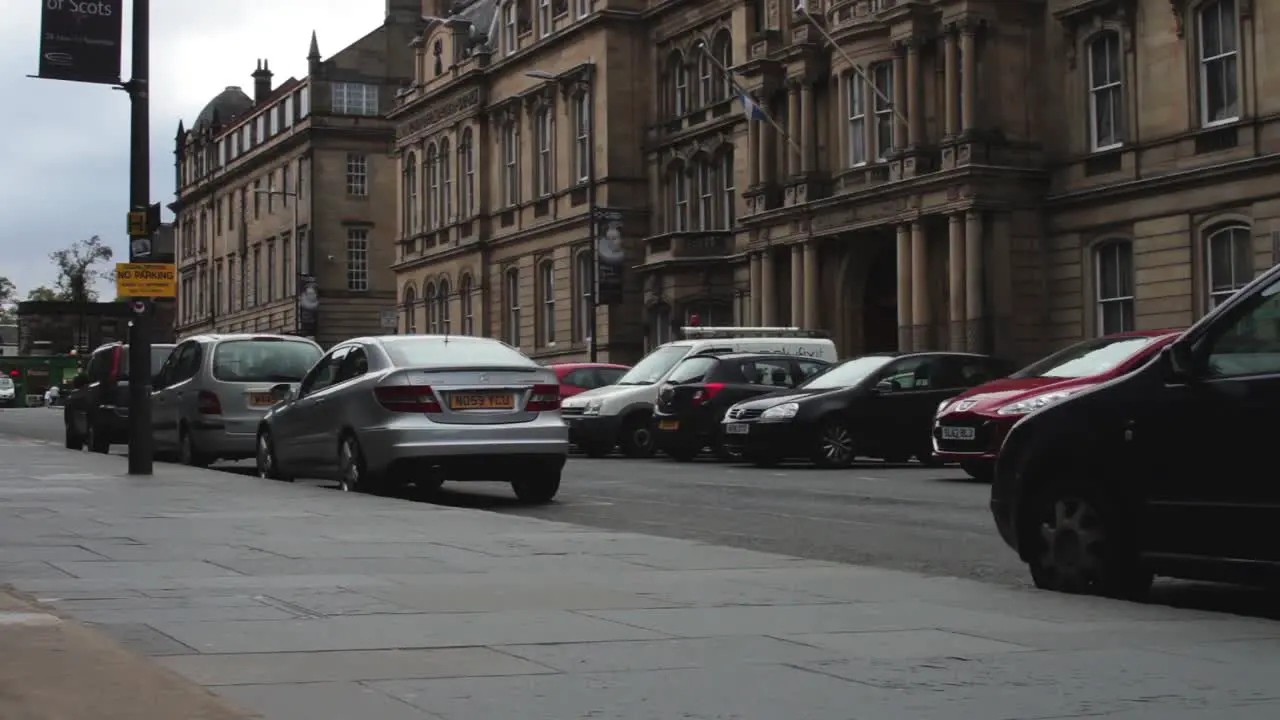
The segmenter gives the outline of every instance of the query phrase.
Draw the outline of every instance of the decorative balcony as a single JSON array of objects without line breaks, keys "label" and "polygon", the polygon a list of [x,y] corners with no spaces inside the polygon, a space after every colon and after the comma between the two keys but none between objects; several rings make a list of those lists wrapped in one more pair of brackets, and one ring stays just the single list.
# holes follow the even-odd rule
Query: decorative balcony
[{"label": "decorative balcony", "polygon": [[705,262],[709,263],[722,261],[725,257],[733,253],[733,232],[729,230],[698,230],[662,233],[644,238],[645,253],[643,266],[670,265],[695,265]]}]

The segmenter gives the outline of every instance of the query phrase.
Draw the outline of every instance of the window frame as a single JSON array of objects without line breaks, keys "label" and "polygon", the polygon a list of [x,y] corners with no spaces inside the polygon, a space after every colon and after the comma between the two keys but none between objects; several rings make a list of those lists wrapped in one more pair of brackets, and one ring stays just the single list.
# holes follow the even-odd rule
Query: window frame
[{"label": "window frame", "polygon": [[417,334],[416,309],[415,305],[417,301],[415,287],[411,284],[407,284],[404,289],[403,294],[402,306],[405,312],[405,330],[406,334]]},{"label": "window frame", "polygon": [[592,315],[595,310],[595,297],[596,272],[593,251],[589,248],[577,251],[574,255],[574,278],[576,293],[574,306],[574,339],[583,342],[589,342],[592,337]]},{"label": "window frame", "polygon": [[727,230],[733,229],[736,218],[736,179],[734,169],[734,153],[732,148],[723,152],[719,160],[720,164],[720,191],[722,195],[721,220],[721,228]]},{"label": "window frame", "polygon": [[[1133,259],[1133,243],[1126,239],[1110,239],[1096,243],[1091,250],[1093,269],[1095,317],[1095,337],[1101,337],[1134,330],[1136,317],[1135,307],[1136,287]],[[1116,273],[1116,284],[1120,294],[1107,297],[1103,296],[1103,281],[1104,273],[1108,272],[1106,252],[1114,250],[1116,253],[1114,257],[1115,267],[1111,269]],[[1112,305],[1120,306],[1120,328],[1107,328],[1107,308]],[[1123,262],[1127,258],[1127,273]]]},{"label": "window frame", "polygon": [[460,309],[462,324],[462,334],[471,336],[475,334],[473,295],[473,281],[471,276],[468,272],[461,277],[459,288]]},{"label": "window frame", "polygon": [[891,62],[880,62],[871,66],[868,70],[877,92],[873,93],[871,108],[873,113],[875,126],[875,158],[877,162],[885,162],[894,149],[893,143],[895,116],[892,100],[895,92],[894,84],[895,80]]},{"label": "window frame", "polygon": [[591,143],[591,110],[587,100],[586,93],[579,93],[573,96],[572,105],[574,117],[575,145],[574,155],[576,184],[584,184],[590,182],[591,165],[590,161]]},{"label": "window frame", "polygon": [[668,71],[670,75],[672,112],[675,117],[681,117],[690,111],[689,102],[688,71],[683,54],[675,50],[669,57]]},{"label": "window frame", "polygon": [[417,154],[411,151],[407,154],[404,165],[403,175],[405,203],[404,220],[406,236],[412,234],[417,230],[419,222],[418,203],[419,196],[417,166]]},{"label": "window frame", "polygon": [[347,228],[346,250],[347,268],[347,290],[354,292],[367,292],[371,289],[370,266],[370,228]]},{"label": "window frame", "polygon": [[504,272],[504,292],[506,304],[505,322],[506,326],[505,333],[507,343],[513,347],[520,348],[521,330],[520,326],[521,318],[521,311],[519,293],[519,268],[511,267]]},{"label": "window frame", "polygon": [[[1216,224],[1206,229],[1202,234],[1205,273],[1204,277],[1205,311],[1210,312],[1252,281],[1256,273],[1256,261],[1254,257],[1252,228],[1245,223],[1228,221]],[[1214,244],[1218,239],[1225,239],[1229,244],[1231,287],[1226,290],[1215,290]],[[1243,244],[1243,257],[1249,262],[1243,278],[1237,277],[1236,254],[1239,249],[1237,243]]]},{"label": "window frame", "polygon": [[714,229],[717,215],[716,210],[716,189],[719,184],[715,169],[710,162],[705,159],[696,164],[696,173],[697,211],[698,229],[704,231]]},{"label": "window frame", "polygon": [[[1103,152],[1123,147],[1125,120],[1124,104],[1125,74],[1124,56],[1120,32],[1113,30],[1103,30],[1092,37],[1085,46],[1089,111],[1089,139],[1091,152]],[[1114,137],[1112,142],[1103,142],[1099,134],[1100,109],[1099,97],[1104,94],[1112,97],[1111,118]],[[1101,44],[1106,46],[1108,70],[1113,51],[1119,77],[1099,81],[1094,49]]]},{"label": "window frame", "polygon": [[474,211],[475,191],[475,167],[473,147],[473,133],[469,126],[463,132],[459,150],[461,157],[462,172],[463,176],[460,191],[459,211],[463,217],[471,217]]},{"label": "window frame", "polygon": [[868,124],[866,100],[866,84],[861,75],[857,73],[852,73],[846,77],[846,101],[845,105],[848,137],[847,159],[848,167],[862,167],[868,164],[869,155],[867,146],[868,134]]},{"label": "window frame", "polygon": [[539,38],[545,38],[550,36],[553,28],[552,19],[551,0],[538,0]]},{"label": "window frame", "polygon": [[556,287],[554,262],[552,258],[546,258],[538,263],[538,280],[540,293],[539,322],[540,338],[544,347],[554,347],[556,343]]},{"label": "window frame", "polygon": [[501,11],[502,15],[502,45],[503,54],[509,56],[515,54],[518,49],[518,16],[514,0],[509,0],[503,4]]},{"label": "window frame", "polygon": [[[369,191],[369,167],[367,155],[348,152],[346,158],[346,185],[347,195],[353,197],[368,197]],[[257,199],[258,195],[255,191],[255,218],[258,212]]]},{"label": "window frame", "polygon": [[503,155],[502,199],[504,208],[514,208],[519,202],[520,195],[519,190],[519,132],[515,122],[504,125],[502,139]]},{"label": "window frame", "polygon": [[426,317],[427,323],[426,327],[428,335],[438,335],[440,329],[438,311],[438,295],[437,286],[434,281],[428,281],[424,290],[424,303],[426,311]]},{"label": "window frame", "polygon": [[690,230],[690,222],[691,218],[689,202],[689,179],[685,166],[676,166],[672,178],[673,215],[672,220],[672,230],[676,232],[686,232]]},{"label": "window frame", "polygon": [[437,229],[440,225],[438,202],[439,198],[439,164],[438,149],[435,143],[430,143],[424,156],[424,167],[427,173],[427,185],[425,191],[425,228],[429,231]]},{"label": "window frame", "polygon": [[538,109],[534,117],[535,140],[535,195],[540,199],[548,197],[552,194],[554,185],[553,179],[554,163],[553,153],[554,141],[554,122],[551,107],[545,106]]},{"label": "window frame", "polygon": [[439,151],[440,177],[440,200],[439,205],[441,224],[445,225],[452,221],[453,211],[453,192],[452,151],[450,142],[447,137],[440,140]]},{"label": "window frame", "polygon": [[[1198,90],[1198,108],[1201,128],[1212,128],[1237,122],[1242,118],[1241,47],[1241,32],[1238,2],[1234,0],[1210,0],[1195,8],[1196,51],[1196,78]],[[1229,117],[1211,120],[1209,100],[1209,81],[1208,66],[1212,63],[1227,63],[1231,68],[1231,73],[1223,73],[1223,79],[1228,80],[1235,89],[1235,112]],[[1232,50],[1219,53],[1211,57],[1206,57],[1205,38],[1205,19],[1209,12],[1215,12],[1221,22],[1226,14],[1221,11],[1224,6],[1230,6],[1229,20],[1235,44]],[[1220,24],[1219,30],[1227,26]],[[1221,34],[1217,40],[1223,40]]]},{"label": "window frame", "polygon": [[436,283],[437,303],[437,313],[439,326],[445,335],[451,334],[452,327],[451,318],[451,286],[448,278],[442,278]]}]

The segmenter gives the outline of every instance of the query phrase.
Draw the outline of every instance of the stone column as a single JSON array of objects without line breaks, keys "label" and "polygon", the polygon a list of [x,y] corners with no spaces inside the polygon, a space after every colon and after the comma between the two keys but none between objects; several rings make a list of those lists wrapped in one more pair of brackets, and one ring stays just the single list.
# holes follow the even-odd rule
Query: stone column
[{"label": "stone column", "polygon": [[[778,134],[771,124],[758,120],[754,120],[749,123],[756,128],[759,145],[759,155],[750,160],[755,164],[759,182],[763,184],[772,182],[776,179],[772,175],[772,160],[776,153],[776,143],[778,139]],[[757,100],[759,104],[763,100]]]},{"label": "stone column", "polygon": [[960,47],[962,64],[961,77],[961,133],[969,133],[975,129],[976,121],[976,25],[967,22],[961,29]]},{"label": "stone column", "polygon": [[776,283],[776,272],[772,248],[767,248],[762,252],[761,263],[762,282],[761,315],[760,325],[771,327],[777,324],[776,314],[777,306]]},{"label": "stone column", "polygon": [[798,80],[791,80],[788,84],[788,116],[787,131],[790,136],[790,140],[787,144],[788,149],[787,176],[793,176],[801,173],[801,160],[802,154],[797,146],[804,139],[796,135],[803,135],[802,128],[800,90],[800,84]]},{"label": "stone column", "polygon": [[912,255],[910,224],[902,224],[897,227],[896,249],[897,291],[898,343],[899,351],[909,352],[913,349],[912,324]]},{"label": "stone column", "polygon": [[802,174],[812,173],[816,164],[817,140],[817,119],[815,115],[814,88],[807,82],[800,86],[800,141],[802,149],[802,156],[800,168]]},{"label": "stone column", "polygon": [[926,227],[922,219],[917,219],[911,226],[910,234],[911,242],[911,250],[912,330],[914,351],[922,351],[932,348],[931,330],[932,316],[930,303],[927,243]]},{"label": "stone column", "polygon": [[804,293],[803,256],[803,243],[798,243],[791,246],[790,271],[790,325],[796,327],[804,327]]},{"label": "stone column", "polygon": [[750,253],[750,309],[748,325],[753,326],[761,326],[762,299],[763,295],[761,265],[761,256],[757,253]]},{"label": "stone column", "polygon": [[[903,48],[897,47],[893,57],[893,101],[896,112],[893,121],[893,143],[896,150],[904,149],[907,145],[908,133],[907,125],[902,121],[900,116],[906,114],[902,111],[908,103],[906,60]],[[869,129],[873,123],[867,121]],[[868,95],[872,94],[868,88]]]},{"label": "stone column", "polygon": [[949,217],[948,285],[949,289],[949,350],[958,352],[967,350],[967,327],[966,260],[966,236],[965,217],[958,212]]},{"label": "stone column", "polygon": [[972,209],[966,213],[965,246],[965,289],[966,347],[969,352],[982,352],[987,350],[987,337],[985,323],[984,292],[984,233],[982,213],[978,210]]},{"label": "stone column", "polygon": [[944,95],[945,109],[945,132],[947,137],[956,137],[959,133],[959,118],[957,117],[959,109],[959,86],[960,80],[958,76],[959,64],[957,39],[954,30],[948,29],[945,35],[944,56],[945,75],[944,80],[945,91]]},{"label": "stone column", "polygon": [[906,40],[906,72],[907,78],[906,95],[906,111],[908,124],[907,141],[908,147],[913,148],[918,147],[922,141],[922,122],[920,96],[921,77],[920,42],[918,38],[912,37]]},{"label": "stone column", "polygon": [[761,163],[755,160],[761,156],[761,122],[753,120],[747,122],[748,135],[749,187],[757,187],[761,181]]},{"label": "stone column", "polygon": [[803,274],[804,298],[803,327],[807,329],[817,329],[820,324],[819,311],[818,307],[820,286],[819,267],[819,248],[817,239],[812,239],[804,244],[803,259]]}]

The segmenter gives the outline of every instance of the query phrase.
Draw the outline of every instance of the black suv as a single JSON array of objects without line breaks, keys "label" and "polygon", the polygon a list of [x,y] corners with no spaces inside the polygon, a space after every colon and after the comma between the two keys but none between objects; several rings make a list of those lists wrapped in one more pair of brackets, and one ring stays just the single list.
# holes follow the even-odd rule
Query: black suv
[{"label": "black suv", "polygon": [[[129,345],[117,342],[99,346],[89,357],[84,370],[73,380],[71,392],[66,395],[64,409],[65,445],[71,449],[81,449],[87,446],[92,452],[107,453],[112,444],[128,443],[129,391]],[[160,369],[176,345],[170,344],[152,344],[151,364],[153,372]]]},{"label": "black suv", "polygon": [[654,406],[653,421],[655,446],[671,458],[681,461],[691,460],[709,445],[722,460],[734,459],[735,455],[725,450],[720,433],[721,423],[727,410],[736,403],[783,389],[791,388],[826,370],[831,364],[815,358],[768,353],[727,353],[718,355],[699,355],[685,359],[668,377]]}]

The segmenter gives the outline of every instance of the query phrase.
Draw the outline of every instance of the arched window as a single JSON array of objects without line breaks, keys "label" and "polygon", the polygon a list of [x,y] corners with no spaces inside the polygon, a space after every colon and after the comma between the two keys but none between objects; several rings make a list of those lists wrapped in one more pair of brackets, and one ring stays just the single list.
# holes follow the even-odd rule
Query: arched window
[{"label": "arched window", "polygon": [[417,155],[411,152],[407,156],[404,168],[404,234],[408,236],[417,230],[419,214],[417,205],[419,196],[418,191]]},{"label": "arched window", "polygon": [[435,283],[429,283],[425,286],[424,293],[424,304],[426,309],[427,325],[427,333],[434,335],[439,333],[439,327],[437,309],[437,293]]},{"label": "arched window", "polygon": [[1240,118],[1240,42],[1238,0],[1217,0],[1200,6],[1196,19],[1199,67],[1198,74],[1200,115],[1202,127],[1234,122]]},{"label": "arched window", "polygon": [[1124,239],[1098,244],[1094,249],[1095,281],[1096,331],[1099,336],[1134,330],[1134,281],[1132,244]]},{"label": "arched window", "polygon": [[705,46],[698,46],[697,51],[698,81],[696,102],[698,106],[710,105],[716,101],[716,95],[721,82],[719,77],[720,73],[716,69],[713,57]]},{"label": "arched window", "polygon": [[406,334],[414,334],[417,332],[416,311],[416,293],[413,285],[407,285],[404,290],[403,305],[405,316],[405,330]]},{"label": "arched window", "polygon": [[668,229],[675,232],[687,231],[690,225],[689,190],[689,182],[686,167],[681,163],[673,166],[669,176],[669,198],[670,204]]},{"label": "arched window", "polygon": [[450,334],[452,330],[451,295],[451,288],[448,278],[440,279],[437,289],[438,307],[438,314],[442,332],[445,334]]},{"label": "arched window", "polygon": [[451,153],[450,141],[446,138],[440,142],[439,156],[441,180],[441,194],[440,198],[441,218],[441,223],[446,224],[452,221],[453,211],[453,165],[454,159]]},{"label": "arched window", "polygon": [[1120,33],[1106,30],[1091,40],[1088,47],[1089,98],[1090,116],[1090,142],[1092,151],[1100,151],[1114,148],[1122,145],[1123,109],[1123,58]]},{"label": "arched window", "polygon": [[719,192],[716,165],[707,158],[703,158],[696,164],[696,175],[697,211],[696,215],[697,229],[704,230],[714,229],[718,218],[715,210],[716,204],[716,197]]},{"label": "arched window", "polygon": [[425,167],[427,172],[426,207],[426,229],[432,230],[438,227],[440,223],[439,208],[439,160],[436,146],[432,144],[426,151]]},{"label": "arched window", "polygon": [[[712,52],[720,67],[732,70],[734,63],[733,57],[732,36],[728,31],[722,31],[716,37],[712,45]],[[734,81],[730,74],[723,72],[717,67],[717,75],[718,81],[717,86],[714,90],[714,101],[727,99],[733,96]]]},{"label": "arched window", "polygon": [[470,274],[464,274],[460,280],[459,291],[460,308],[462,325],[462,333],[466,335],[475,335],[475,328],[473,306],[473,283]]},{"label": "arched window", "polygon": [[1212,309],[1250,282],[1254,275],[1254,267],[1251,229],[1242,223],[1216,226],[1205,237],[1207,293],[1208,309]]},{"label": "arched window", "polygon": [[520,335],[521,311],[519,293],[519,272],[517,268],[510,268],[505,275],[505,285],[503,295],[507,308],[505,326],[507,343],[514,347],[520,347]]},{"label": "arched window", "polygon": [[475,204],[475,166],[472,129],[468,127],[464,130],[459,148],[461,173],[462,177],[460,190],[459,209],[462,217],[467,218],[473,216]]},{"label": "arched window", "polygon": [[508,208],[515,206],[519,201],[520,196],[519,155],[519,134],[517,124],[511,121],[503,127],[502,136],[503,164],[502,195],[502,208]]},{"label": "arched window", "polygon": [[518,50],[517,39],[518,35],[517,28],[518,15],[515,0],[509,0],[503,4],[501,12],[502,22],[502,29],[501,40],[502,52],[506,55],[513,55]]},{"label": "arched window", "polygon": [[574,268],[576,296],[574,306],[574,340],[580,342],[586,342],[593,336],[593,318],[595,306],[595,270],[592,249],[579,251],[575,256]]},{"label": "arched window", "polygon": [[540,262],[538,268],[538,281],[540,297],[539,318],[539,336],[543,346],[553,346],[556,339],[556,294],[554,264],[549,257]]},{"label": "arched window", "polygon": [[677,117],[683,116],[688,110],[688,74],[683,55],[677,51],[670,55],[667,68],[671,108],[672,114]]},{"label": "arched window", "polygon": [[720,161],[720,177],[722,186],[721,213],[721,228],[726,229],[732,229],[736,218],[736,181],[734,173],[734,155],[733,148],[729,148],[723,152]]}]

